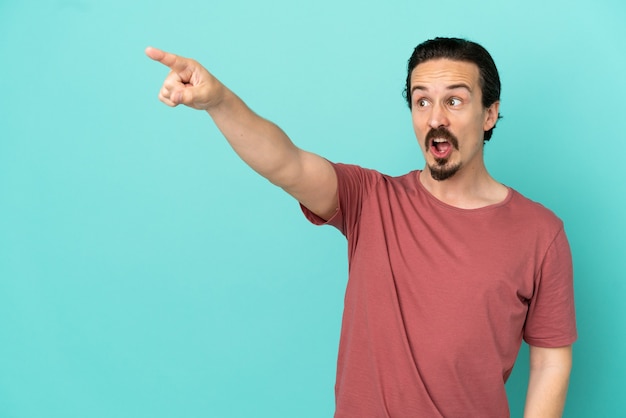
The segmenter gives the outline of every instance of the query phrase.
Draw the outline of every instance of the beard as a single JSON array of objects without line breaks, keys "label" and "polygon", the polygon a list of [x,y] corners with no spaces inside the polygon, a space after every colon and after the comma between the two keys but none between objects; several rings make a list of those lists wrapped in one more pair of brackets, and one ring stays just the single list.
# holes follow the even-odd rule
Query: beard
[{"label": "beard", "polygon": [[[435,163],[428,166],[432,178],[437,181],[442,181],[448,179],[458,172],[461,167],[461,163],[449,164],[449,158],[435,158]],[[428,150],[431,144],[431,141],[436,138],[442,138],[447,140],[455,150],[459,150],[458,140],[454,134],[444,127],[438,127],[440,128],[431,129],[427,134],[425,140],[425,148]]]},{"label": "beard", "polygon": [[448,164],[448,158],[444,159],[436,159],[435,164],[429,165],[430,174],[433,179],[437,181],[442,181],[447,179],[451,177],[458,172],[461,167],[461,163],[453,164]]}]

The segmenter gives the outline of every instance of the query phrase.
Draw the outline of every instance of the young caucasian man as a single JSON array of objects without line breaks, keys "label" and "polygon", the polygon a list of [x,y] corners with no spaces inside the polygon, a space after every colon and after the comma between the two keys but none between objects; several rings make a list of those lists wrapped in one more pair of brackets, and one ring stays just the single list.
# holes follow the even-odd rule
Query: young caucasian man
[{"label": "young caucasian man", "polygon": [[552,212],[492,178],[484,165],[483,150],[499,118],[500,79],[491,55],[477,43],[457,38],[437,38],[418,45],[409,60],[405,95],[410,109],[414,131],[426,162],[425,167],[395,178],[353,165],[337,164],[295,146],[279,127],[253,113],[246,104],[196,61],[148,47],[147,56],[171,68],[160,92],[159,99],[169,106],[185,105],[208,113],[239,156],[256,171],[299,201],[306,217],[315,224],[331,224],[347,237],[350,264],[337,366],[335,417],[507,417],[509,412],[504,384],[509,376],[523,339],[530,345],[530,375],[525,411],[525,417],[559,417],[563,412],[572,360],[572,345],[576,338],[571,254],[562,223]]}]

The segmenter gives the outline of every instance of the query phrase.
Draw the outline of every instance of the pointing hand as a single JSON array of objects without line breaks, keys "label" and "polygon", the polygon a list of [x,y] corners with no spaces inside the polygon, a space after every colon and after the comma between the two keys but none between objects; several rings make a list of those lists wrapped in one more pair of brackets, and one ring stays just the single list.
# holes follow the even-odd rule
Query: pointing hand
[{"label": "pointing hand", "polygon": [[159,94],[159,99],[167,105],[172,107],[182,104],[195,109],[206,110],[220,103],[225,90],[224,86],[201,65],[197,61],[172,54],[149,46],[145,51],[148,57],[165,65],[171,70],[164,82]]}]

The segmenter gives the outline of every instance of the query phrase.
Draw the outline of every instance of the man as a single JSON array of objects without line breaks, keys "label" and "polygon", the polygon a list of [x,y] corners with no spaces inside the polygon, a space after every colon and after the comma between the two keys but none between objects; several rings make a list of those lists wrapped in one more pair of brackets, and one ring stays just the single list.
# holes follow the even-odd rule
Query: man
[{"label": "man", "polygon": [[349,274],[338,357],[336,391],[336,417],[509,417],[504,384],[511,371],[523,338],[530,344],[530,376],[525,412],[526,417],[556,417],[562,415],[571,366],[571,345],[576,340],[570,251],[561,221],[547,209],[492,179],[484,165],[483,148],[499,118],[500,80],[490,53],[474,42],[453,38],[437,38],[418,45],[409,61],[406,89],[414,130],[426,162],[425,168],[396,178],[352,165],[336,164],[296,147],[277,126],[253,113],[244,103],[197,62],[148,47],[147,56],[172,68],[158,96],[169,106],[181,104],[207,111],[239,156],[256,171],[297,199],[310,222],[335,226],[347,237],[349,250]]}]

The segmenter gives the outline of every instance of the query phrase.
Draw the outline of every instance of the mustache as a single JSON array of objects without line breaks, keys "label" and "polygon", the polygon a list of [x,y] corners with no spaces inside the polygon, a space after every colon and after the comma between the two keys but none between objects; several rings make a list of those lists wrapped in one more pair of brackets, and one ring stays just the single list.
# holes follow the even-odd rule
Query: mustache
[{"label": "mustache", "polygon": [[448,141],[455,149],[459,150],[458,140],[456,136],[450,132],[447,128],[443,127],[437,127],[439,128],[434,128],[429,131],[426,136],[425,141],[425,147],[427,150],[433,139],[438,138],[444,139]]}]

